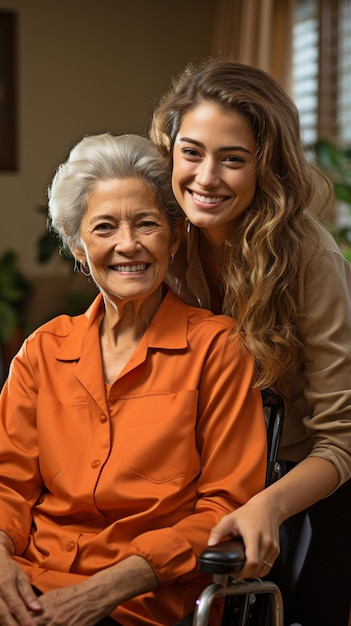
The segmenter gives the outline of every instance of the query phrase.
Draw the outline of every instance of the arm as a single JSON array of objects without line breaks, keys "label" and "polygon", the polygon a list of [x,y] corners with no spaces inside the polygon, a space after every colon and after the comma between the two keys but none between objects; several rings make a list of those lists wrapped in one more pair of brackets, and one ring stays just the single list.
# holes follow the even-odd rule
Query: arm
[{"label": "arm", "polygon": [[319,458],[308,457],[302,461],[294,468],[279,480],[255,496],[246,504],[236,511],[223,517],[217,526],[212,529],[208,543],[211,546],[217,544],[227,536],[242,537],[245,545],[246,563],[239,575],[244,578],[250,578],[264,575],[268,573],[268,568],[264,571],[262,567],[263,560],[273,564],[279,553],[279,527],[286,519],[311,505],[315,502],[331,493],[339,483],[339,476],[334,466],[329,462]]},{"label": "arm", "polygon": [[310,347],[310,359],[306,366],[306,374],[303,384],[304,398],[300,398],[299,408],[294,408],[289,422],[293,427],[299,419],[301,429],[302,421],[311,438],[312,448],[310,454],[285,476],[252,499],[241,509],[223,519],[211,532],[209,543],[213,546],[228,535],[243,536],[247,555],[247,563],[242,573],[246,577],[267,574],[268,570],[262,572],[261,565],[263,560],[273,564],[279,552],[279,525],[291,516],[307,508],[328,495],[350,476],[351,468],[351,363],[350,347],[351,327],[351,268],[341,256],[334,243],[322,234],[326,244],[319,249],[319,254],[312,253],[313,261],[307,268],[303,283],[304,312],[311,321],[308,336]]},{"label": "arm", "polygon": [[311,439],[312,447],[309,457],[324,459],[334,465],[339,475],[339,480],[334,489],[338,487],[351,476],[351,265],[344,259],[330,235],[322,230],[320,246],[312,256],[313,261],[307,268],[304,279],[303,312],[310,320],[305,331],[309,347],[309,358],[306,364],[305,378],[302,387],[303,408],[292,406],[291,417],[295,422],[300,419]]},{"label": "arm", "polygon": [[[38,613],[41,609],[41,605],[31,586],[30,581],[17,563],[11,558],[16,552],[20,554],[26,549],[31,523],[31,506],[40,492],[42,485],[37,466],[37,451],[35,429],[35,408],[36,392],[26,376],[24,380],[18,375],[11,373],[3,388],[0,400],[0,425],[2,445],[0,455],[1,478],[0,485],[0,518],[1,522],[0,539],[0,624],[12,624],[14,617],[20,626],[36,626],[32,613]],[[25,407],[24,420],[20,418],[21,410],[16,411],[16,420],[11,421],[13,394],[19,408]],[[13,488],[15,475],[22,489],[22,493]],[[28,450],[22,449],[22,440],[18,433],[23,434]],[[16,379],[15,393],[13,393],[12,376]]]},{"label": "arm", "polygon": [[[37,392],[35,378],[32,374],[29,362],[26,358],[21,359],[15,358],[10,370],[9,376],[2,390],[0,399],[0,527],[12,539],[14,546],[14,552],[19,555],[23,553],[27,547],[32,521],[31,509],[42,492],[43,486],[38,464],[38,449],[36,423],[36,412]],[[26,353],[26,342],[22,347],[21,352],[22,356]]]}]

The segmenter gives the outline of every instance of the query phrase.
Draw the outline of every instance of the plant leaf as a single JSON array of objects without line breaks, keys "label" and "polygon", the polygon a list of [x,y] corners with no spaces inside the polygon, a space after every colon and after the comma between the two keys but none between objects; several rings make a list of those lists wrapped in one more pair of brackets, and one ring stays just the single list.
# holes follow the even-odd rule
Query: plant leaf
[{"label": "plant leaf", "polygon": [[10,339],[17,325],[18,321],[18,316],[12,306],[5,302],[0,299],[0,341],[3,343]]}]

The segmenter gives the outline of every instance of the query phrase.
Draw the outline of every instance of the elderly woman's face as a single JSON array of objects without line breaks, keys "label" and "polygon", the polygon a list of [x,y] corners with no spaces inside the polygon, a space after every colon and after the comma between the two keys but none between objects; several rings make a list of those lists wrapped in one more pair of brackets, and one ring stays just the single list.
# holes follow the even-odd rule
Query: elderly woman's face
[{"label": "elderly woman's face", "polygon": [[171,231],[166,214],[159,206],[155,192],[148,187],[144,180],[136,178],[110,179],[98,182],[93,191],[88,198],[87,209],[82,222],[80,232],[84,253],[76,255],[79,261],[87,262],[92,276],[101,291],[114,301],[144,299],[154,293],[160,286],[168,271],[170,254],[176,252],[178,243]]}]

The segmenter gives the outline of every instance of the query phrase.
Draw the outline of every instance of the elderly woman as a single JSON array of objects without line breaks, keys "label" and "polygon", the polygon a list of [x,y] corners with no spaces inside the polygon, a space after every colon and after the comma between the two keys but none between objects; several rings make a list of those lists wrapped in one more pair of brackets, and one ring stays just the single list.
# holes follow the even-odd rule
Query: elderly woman
[{"label": "elderly woman", "polygon": [[210,530],[224,514],[238,507],[263,487],[265,468],[265,429],[259,390],[252,389],[253,360],[240,350],[231,319],[183,303],[163,282],[178,246],[181,226],[178,207],[172,195],[166,166],[155,147],[146,139],[131,135],[116,137],[106,134],[82,139],[56,173],[49,194],[49,208],[52,225],[85,273],[89,273],[101,292],[84,315],[76,317],[60,316],[38,329],[26,341],[14,359],[1,397],[0,450],[0,625],[33,626],[43,624],[90,626],[96,624],[168,626],[188,615],[206,579],[196,569],[196,557],[206,545]]}]

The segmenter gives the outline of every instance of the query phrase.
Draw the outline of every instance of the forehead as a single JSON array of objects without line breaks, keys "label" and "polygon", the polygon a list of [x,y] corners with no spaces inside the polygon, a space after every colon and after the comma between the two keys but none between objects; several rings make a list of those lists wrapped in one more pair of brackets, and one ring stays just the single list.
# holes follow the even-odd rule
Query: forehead
[{"label": "forehead", "polygon": [[246,117],[238,110],[225,108],[209,101],[203,101],[184,113],[181,119],[178,134],[182,134],[189,131],[207,133],[213,135],[215,130],[223,135],[234,135],[245,138],[247,140],[254,140],[254,136],[251,125]]},{"label": "forehead", "polygon": [[131,211],[135,211],[140,208],[147,209],[151,209],[164,213],[161,207],[155,190],[150,187],[144,179],[137,177],[123,178],[125,179],[114,178],[102,180],[97,182],[87,198],[87,213],[108,209],[123,209]]}]

